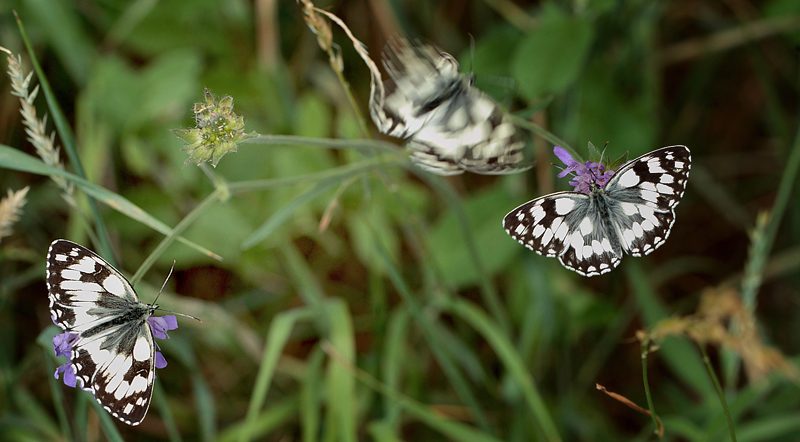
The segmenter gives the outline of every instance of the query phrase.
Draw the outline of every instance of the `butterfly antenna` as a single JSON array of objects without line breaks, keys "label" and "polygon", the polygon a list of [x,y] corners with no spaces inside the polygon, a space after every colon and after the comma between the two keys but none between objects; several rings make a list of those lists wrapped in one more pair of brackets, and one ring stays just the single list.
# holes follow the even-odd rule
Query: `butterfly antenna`
[{"label": "butterfly antenna", "polygon": [[[173,272],[175,264],[175,262],[173,259],[173,263],[167,277],[164,282],[155,299],[152,304],[154,307],[158,298],[163,291],[167,282],[171,276]],[[202,323],[202,320],[196,317],[186,314],[176,312],[156,307],[155,306],[155,311],[156,310],[194,319]]]},{"label": "butterfly antenna", "polygon": [[173,263],[167,276],[164,282],[163,283],[161,288],[157,294],[152,304],[150,305],[155,305],[158,298],[163,291],[167,283],[173,272],[175,264],[175,262],[173,259]]},{"label": "butterfly antenna", "polygon": [[470,81],[470,85],[473,85],[475,80],[475,75],[473,71],[473,66],[475,51],[475,42],[474,38],[472,34],[468,34],[470,38],[470,64],[469,73]]}]

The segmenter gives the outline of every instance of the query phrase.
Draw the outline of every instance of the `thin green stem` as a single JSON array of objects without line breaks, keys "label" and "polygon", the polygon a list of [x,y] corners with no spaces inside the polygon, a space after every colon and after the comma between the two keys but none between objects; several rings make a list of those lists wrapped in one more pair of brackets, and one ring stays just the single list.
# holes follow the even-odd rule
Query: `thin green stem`
[{"label": "thin green stem", "polygon": [[755,310],[756,296],[761,284],[765,266],[779,228],[791,198],[792,191],[796,185],[798,172],[800,168],[800,125],[798,130],[783,172],[774,204],[764,227],[762,235],[754,235],[750,249],[749,256],[742,284],[742,298],[746,308],[751,312]]},{"label": "thin green stem", "polygon": [[656,429],[656,434],[658,434],[660,426],[650,391],[647,372],[647,356],[649,352],[649,339],[647,338],[641,340],[642,375],[644,388],[650,414]]},{"label": "thin green stem", "polygon": [[220,200],[225,193],[223,188],[218,188],[210,194],[178,223],[162,240],[153,250],[140,266],[136,273],[129,279],[133,286],[152,266],[155,262],[163,253],[166,248],[170,245],[195,221],[207,210],[211,207],[212,204]]},{"label": "thin green stem", "polygon": [[699,343],[696,343],[701,353],[704,364],[716,390],[725,414],[732,442],[736,442],[735,430],[725,396],[720,383],[711,365],[710,360],[704,346]]}]

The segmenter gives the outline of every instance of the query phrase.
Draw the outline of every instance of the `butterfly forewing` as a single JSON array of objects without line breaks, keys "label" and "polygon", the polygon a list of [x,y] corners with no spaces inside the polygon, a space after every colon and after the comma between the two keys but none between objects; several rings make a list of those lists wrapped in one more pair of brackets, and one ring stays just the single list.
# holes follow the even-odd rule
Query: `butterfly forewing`
[{"label": "butterfly forewing", "polygon": [[664,243],[674,222],[674,208],[683,196],[690,168],[690,152],[685,146],[671,146],[651,152],[629,162],[618,170],[603,189],[596,185],[590,195],[574,192],[560,192],[535,199],[512,210],[502,221],[508,234],[531,250],[549,257],[557,257],[564,266],[584,276],[593,276],[606,273],[619,266],[624,252],[636,256],[648,254]]},{"label": "butterfly forewing", "polygon": [[[512,121],[489,96],[473,86],[470,78],[459,73],[458,63],[452,56],[431,46],[416,42],[412,43],[402,38],[395,38],[388,43],[383,55],[384,65],[392,81],[387,83],[388,94],[382,104],[382,112],[371,112],[381,132],[405,140],[412,161],[425,170],[441,175],[461,174],[464,170],[485,174],[503,174],[529,169],[531,165],[524,152],[527,143]],[[375,118],[383,114],[385,119]]]},{"label": "butterfly forewing", "polygon": [[644,155],[626,164],[609,180],[604,190],[609,207],[609,213],[621,243],[626,252],[634,256],[647,255],[665,242],[670,233],[675,220],[674,209],[684,194],[690,170],[690,151],[684,146],[669,146]]},{"label": "butterfly forewing", "polygon": [[81,388],[92,393],[100,404],[113,415],[127,424],[136,425],[143,420],[149,407],[154,376],[155,347],[147,319],[153,311],[153,306],[142,303],[125,277],[99,256],[82,246],[65,240],[55,240],[48,251],[47,274],[51,314],[55,323],[66,332],[77,334],[78,338],[72,346],[71,363]]}]

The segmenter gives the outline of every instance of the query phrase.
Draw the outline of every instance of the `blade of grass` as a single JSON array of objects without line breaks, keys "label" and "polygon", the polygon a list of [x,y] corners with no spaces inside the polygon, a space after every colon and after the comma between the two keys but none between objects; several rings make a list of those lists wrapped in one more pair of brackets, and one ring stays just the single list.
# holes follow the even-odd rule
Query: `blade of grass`
[{"label": "blade of grass", "polygon": [[[328,364],[325,377],[327,393],[326,399],[328,412],[332,414],[338,430],[338,440],[344,442],[357,442],[358,412],[357,408],[358,400],[355,387],[355,380],[350,371],[334,360]],[[339,357],[351,362],[355,361],[355,339],[351,316],[346,303],[339,298],[327,298],[324,304],[324,311],[330,326],[328,332],[327,344],[335,349]]]},{"label": "blade of grass", "polygon": [[702,359],[709,375],[713,383],[724,412],[730,433],[731,442],[736,442],[737,440],[733,423],[726,399],[723,390],[711,364],[710,359],[705,349],[704,345],[698,343],[697,345],[702,355]]},{"label": "blade of grass", "polygon": [[[8,169],[26,172],[45,176],[54,175],[62,176],[72,182],[88,194],[115,210],[165,235],[169,235],[172,229],[168,226],[155,218],[145,211],[122,196],[68,172],[49,166],[37,158],[5,145],[0,145],[0,167]],[[180,236],[179,241],[203,254],[217,259],[221,259],[218,255]]]},{"label": "blade of grass", "polygon": [[278,210],[271,216],[260,226],[253,231],[241,244],[241,249],[246,250],[251,248],[264,240],[275,231],[278,227],[291,218],[301,207],[329,191],[332,187],[340,182],[338,179],[320,181],[310,188],[300,193]]},{"label": "blade of grass", "polygon": [[426,340],[430,346],[433,354],[455,390],[456,394],[470,411],[478,426],[486,432],[491,432],[491,427],[487,418],[461,372],[457,368],[440,337],[437,324],[427,316],[422,313],[422,309],[419,303],[411,293],[410,289],[400,275],[399,271],[378,240],[376,250],[384,262],[390,279],[406,305],[414,320],[421,329]]},{"label": "blade of grass", "polygon": [[433,409],[412,399],[390,388],[348,361],[341,357],[333,347],[324,341],[321,348],[335,361],[348,369],[354,377],[369,387],[391,399],[403,408],[410,415],[450,439],[466,442],[501,442],[497,439],[491,435],[492,430],[479,431],[462,423],[448,419],[440,415]]},{"label": "blade of grass", "polygon": [[492,315],[507,335],[511,334],[510,321],[497,291],[487,274],[474,240],[468,217],[461,202],[451,187],[442,179],[417,169],[415,171],[416,175],[434,189],[448,204],[453,211],[461,229],[465,243],[474,267],[477,272],[480,283],[482,297]]},{"label": "blade of grass", "polygon": [[258,413],[252,420],[249,419],[243,422],[228,426],[219,436],[216,440],[218,442],[230,442],[255,439],[260,440],[265,440],[265,435],[272,431],[276,431],[285,427],[295,420],[298,412],[299,399],[295,394],[277,402],[263,412]]},{"label": "blade of grass", "polygon": [[236,440],[240,442],[250,441],[258,437],[263,426],[263,422],[259,423],[258,416],[262,416],[261,411],[278,361],[295,325],[299,320],[312,318],[315,314],[308,308],[298,308],[277,314],[271,323],[266,336],[263,353],[246,416],[243,423],[235,426],[221,434],[219,440]]},{"label": "blade of grass", "polygon": [[212,391],[203,377],[199,372],[192,372],[192,379],[193,393],[197,414],[197,419],[201,441],[208,442],[216,440],[217,434],[217,411],[216,402]]},{"label": "blade of grass", "polygon": [[[225,188],[217,188],[195,207],[174,226],[151,252],[130,279],[131,284],[135,284],[152,266],[155,262],[174,241],[182,238],[180,235],[215,203],[222,200],[225,192]],[[219,260],[223,259],[215,254],[212,255]]]},{"label": "blade of grass", "polygon": [[[684,382],[688,383],[697,394],[702,394],[705,400],[712,400],[716,395],[713,386],[709,381],[701,360],[688,342],[678,339],[668,339],[662,343],[659,353],[670,367]],[[630,260],[624,268],[627,279],[635,296],[645,323],[649,326],[669,316],[667,309],[657,297],[653,287],[645,276],[640,264],[634,260]]]},{"label": "blade of grass", "polygon": [[466,322],[486,339],[492,348],[500,358],[512,379],[514,379],[521,390],[525,399],[547,440],[554,442],[562,441],[557,428],[538,389],[532,376],[528,371],[521,357],[504,331],[478,308],[467,301],[459,298],[444,298],[445,309]]},{"label": "blade of grass", "polygon": [[154,383],[153,400],[158,408],[162,421],[164,424],[169,440],[173,442],[181,442],[182,440],[177,426],[166,398],[166,393],[160,383],[159,379],[156,379]]},{"label": "blade of grass", "polygon": [[[66,118],[57,101],[47,78],[39,63],[32,45],[28,38],[22,22],[15,12],[15,16],[20,33],[45,96],[51,115],[63,145],[77,176],[84,179],[86,175],[76,148],[73,133]],[[98,249],[101,255],[113,260],[113,252],[110,244],[108,232],[96,201],[89,196],[88,201],[92,218],[97,231]]]},{"label": "blade of grass", "polygon": [[319,346],[315,346],[310,355],[306,361],[306,368],[300,388],[300,404],[299,409],[301,425],[302,442],[318,442],[320,429],[320,412],[321,412],[324,387],[321,382],[324,378],[323,365],[325,361],[325,354]]}]

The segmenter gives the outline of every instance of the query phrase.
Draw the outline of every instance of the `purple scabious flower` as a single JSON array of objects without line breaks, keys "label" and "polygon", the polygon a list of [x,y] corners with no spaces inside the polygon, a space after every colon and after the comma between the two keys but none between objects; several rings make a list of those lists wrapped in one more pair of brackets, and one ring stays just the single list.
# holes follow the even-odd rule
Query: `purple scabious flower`
[{"label": "purple scabious flower", "polygon": [[589,195],[593,184],[603,188],[609,180],[614,175],[614,170],[606,170],[606,166],[603,163],[588,161],[581,163],[577,161],[563,148],[559,146],[554,146],[554,153],[567,167],[560,172],[557,176],[562,178],[571,173],[575,174],[569,183],[573,188],[577,192]]},{"label": "purple scabious flower", "polygon": [[[149,317],[147,321],[152,333],[153,337],[160,339],[170,339],[166,332],[178,328],[177,319],[173,314],[161,317]],[[72,347],[79,340],[79,335],[69,332],[65,332],[55,336],[52,341],[56,356],[64,356],[68,358],[72,358]],[[69,361],[57,368],[54,374],[55,379],[59,379],[59,375],[63,374],[63,382],[68,386],[75,388],[77,384],[77,379],[71,361]],[[155,368],[161,369],[167,366],[167,361],[161,353],[157,343],[156,342],[155,363]]]}]

